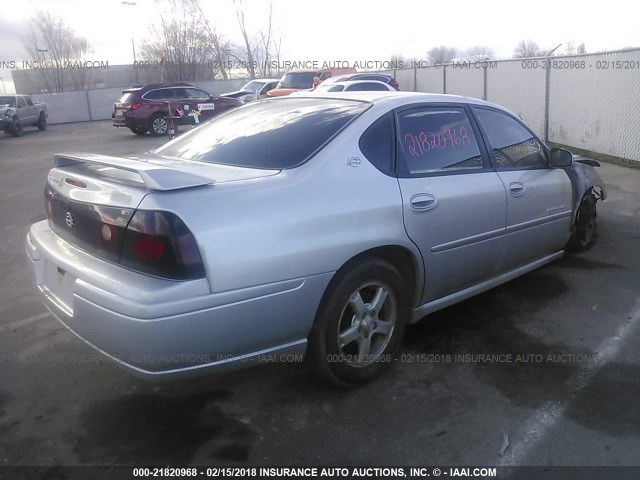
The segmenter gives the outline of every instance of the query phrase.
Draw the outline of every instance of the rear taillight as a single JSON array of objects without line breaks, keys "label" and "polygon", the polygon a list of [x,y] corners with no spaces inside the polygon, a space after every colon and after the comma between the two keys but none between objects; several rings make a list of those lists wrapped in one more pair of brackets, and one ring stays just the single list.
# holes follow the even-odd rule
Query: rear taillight
[{"label": "rear taillight", "polygon": [[45,208],[47,215],[47,217],[50,221],[53,213],[53,203],[54,199],[53,194],[49,186],[47,186],[45,190]]},{"label": "rear taillight", "polygon": [[45,190],[45,207],[51,229],[68,242],[98,257],[121,265],[135,271],[173,280],[187,280],[205,277],[205,271],[197,244],[192,233],[180,218],[171,212],[137,210],[126,208],[98,205],[75,201],[54,191],[48,184]]},{"label": "rear taillight", "polygon": [[135,110],[141,106],[142,104],[139,102],[135,102],[131,104],[130,103],[129,109],[131,110]]},{"label": "rear taillight", "polygon": [[133,209],[109,206],[97,205],[72,200],[55,192],[48,184],[45,190],[45,208],[51,229],[64,239],[74,245],[101,258],[114,262],[119,262],[122,242],[127,224],[134,213]]},{"label": "rear taillight", "polygon": [[203,263],[194,237],[181,219],[170,212],[137,210],[133,216],[125,232],[120,261],[123,266],[145,273],[165,278],[180,280],[201,278],[205,276]]}]

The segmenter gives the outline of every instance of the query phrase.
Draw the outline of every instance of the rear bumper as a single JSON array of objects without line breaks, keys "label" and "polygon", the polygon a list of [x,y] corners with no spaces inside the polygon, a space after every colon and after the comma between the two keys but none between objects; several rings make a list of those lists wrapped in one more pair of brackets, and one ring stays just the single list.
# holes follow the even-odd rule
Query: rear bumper
[{"label": "rear bumper", "polygon": [[48,309],[76,335],[135,375],[148,380],[157,380],[222,371],[263,362],[300,359],[306,348],[306,341],[321,297],[333,274],[329,273],[226,292],[211,294],[206,279],[186,282],[174,282],[145,276],[102,261],[71,246],[49,229],[45,221],[33,225],[26,239],[27,256],[36,284]]},{"label": "rear bumper", "polygon": [[112,123],[114,127],[139,128],[148,128],[148,119],[141,119],[122,117],[118,117],[112,116]]}]

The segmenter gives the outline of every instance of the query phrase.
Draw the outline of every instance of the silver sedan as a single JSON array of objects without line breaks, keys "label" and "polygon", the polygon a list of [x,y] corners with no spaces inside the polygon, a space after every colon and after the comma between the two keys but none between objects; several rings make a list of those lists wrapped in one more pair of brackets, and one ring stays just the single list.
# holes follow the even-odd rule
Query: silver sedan
[{"label": "silver sedan", "polygon": [[395,357],[406,325],[436,311],[524,274],[561,257],[566,249],[586,250],[595,243],[596,201],[605,198],[604,186],[591,161],[574,160],[570,151],[547,147],[521,120],[505,109],[484,101],[456,96],[389,92],[359,92],[272,99],[246,105],[225,114],[143,156],[123,158],[79,153],[57,154],[46,183],[45,204],[48,219],[32,225],[25,244],[35,283],[52,313],[79,337],[135,374],[151,380],[221,370],[267,361],[301,358],[303,354],[316,372],[337,385],[355,385],[376,377]]}]

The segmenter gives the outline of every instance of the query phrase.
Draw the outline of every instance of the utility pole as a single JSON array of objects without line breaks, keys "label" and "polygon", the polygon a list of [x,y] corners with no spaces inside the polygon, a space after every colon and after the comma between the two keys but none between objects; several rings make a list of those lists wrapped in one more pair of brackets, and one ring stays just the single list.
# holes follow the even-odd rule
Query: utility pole
[{"label": "utility pole", "polygon": [[[138,72],[136,56],[135,43],[133,35],[131,38],[132,47],[133,59],[133,67],[135,72],[135,76],[136,84],[138,84],[139,83]],[[135,6],[138,4],[134,1],[127,1],[123,0],[120,4],[127,6]]]},{"label": "utility pole", "polygon": [[551,69],[550,65],[549,58],[562,44],[560,43],[554,48],[546,53],[545,54],[545,62],[546,66],[545,77],[545,86],[544,109],[545,107],[544,116],[544,138],[546,144],[549,140],[549,118],[550,96],[550,75]]}]

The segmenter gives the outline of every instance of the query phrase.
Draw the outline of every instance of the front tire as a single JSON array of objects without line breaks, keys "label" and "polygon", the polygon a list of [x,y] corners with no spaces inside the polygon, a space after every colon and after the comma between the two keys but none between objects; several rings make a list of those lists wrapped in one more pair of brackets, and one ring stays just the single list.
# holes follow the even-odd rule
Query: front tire
[{"label": "front tire", "polygon": [[593,194],[589,194],[584,197],[581,203],[577,214],[572,233],[567,245],[567,249],[574,252],[583,252],[591,249],[595,243],[597,231],[597,227],[596,220],[597,216],[596,205],[596,199]]},{"label": "front tire", "polygon": [[409,315],[409,300],[405,283],[395,267],[382,259],[372,257],[365,259],[337,274],[322,299],[309,340],[308,360],[315,373],[336,386],[345,387],[366,383],[380,375],[392,362],[399,348]]},{"label": "front tire", "polygon": [[42,131],[46,130],[47,126],[47,122],[46,117],[44,113],[40,113],[38,120],[37,127],[40,131]]},{"label": "front tire", "polygon": [[13,121],[11,128],[11,132],[13,136],[17,137],[21,137],[24,133],[23,128],[21,124],[17,118],[14,118]]}]

